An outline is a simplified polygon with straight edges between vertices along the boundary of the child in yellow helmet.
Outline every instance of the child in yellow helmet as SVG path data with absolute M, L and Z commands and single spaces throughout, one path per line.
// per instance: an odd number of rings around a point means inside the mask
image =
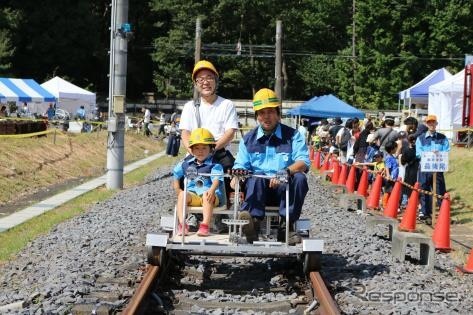
M 217 176 L 223 174 L 223 168 L 219 163 L 214 163 L 212 158 L 215 145 L 215 140 L 211 132 L 204 128 L 198 128 L 193 130 L 189 138 L 189 146 L 192 153 L 192 158 L 179 162 L 173 169 L 173 178 L 174 176 L 173 186 L 177 195 L 177 211 L 179 223 L 178 230 L 178 235 L 187 234 L 189 232 L 187 224 L 183 224 L 185 220 L 182 213 L 184 198 L 184 192 L 180 186 L 180 181 L 185 175 L 187 170 L 191 167 L 196 169 L 198 174 L 215 174 L 215 176 L 201 176 L 197 175 L 195 179 L 188 181 L 187 188 L 186 204 L 189 206 L 203 206 L 203 220 L 200 225 L 197 235 L 202 236 L 209 236 L 209 227 L 210 221 L 214 207 L 219 205 L 219 200 L 222 200 L 223 188 L 223 176 Z

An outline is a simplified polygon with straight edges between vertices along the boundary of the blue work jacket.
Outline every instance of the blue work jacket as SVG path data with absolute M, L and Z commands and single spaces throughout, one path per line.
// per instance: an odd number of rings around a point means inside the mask
M 445 135 L 441 133 L 436 132 L 435 131 L 433 135 L 428 131 L 419 136 L 416 140 L 416 157 L 420 158 L 422 152 L 431 152 L 435 151 L 448 152 L 450 151 L 450 147 L 449 142 Z
M 279 123 L 274 132 L 270 135 L 265 135 L 260 125 L 249 132 L 240 140 L 238 154 L 237 154 L 233 169 L 243 169 L 262 174 L 273 175 L 278 171 L 283 169 L 291 165 L 297 161 L 303 161 L 309 169 L 310 166 L 309 153 L 303 136 L 296 130 L 283 124 Z

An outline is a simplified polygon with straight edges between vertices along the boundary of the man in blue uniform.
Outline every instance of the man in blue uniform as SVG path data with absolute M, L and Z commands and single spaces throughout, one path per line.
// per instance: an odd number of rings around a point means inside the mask
M 428 115 L 425 122 L 428 128 L 427 132 L 419 135 L 416 141 L 416 157 L 421 158 L 421 152 L 450 152 L 450 147 L 449 142 L 445 135 L 436 131 L 437 121 L 437 117 L 434 115 Z M 419 215 L 420 220 L 430 220 L 432 207 L 432 196 L 425 194 L 421 194 L 421 209 Z M 419 169 L 419 182 L 423 190 L 431 191 L 433 184 L 433 172 L 421 172 Z M 446 191 L 445 182 L 443 172 L 437 172 L 437 194 L 444 195 Z
M 253 106 L 258 126 L 246 134 L 239 144 L 239 148 L 233 169 L 235 173 L 241 170 L 257 174 L 274 175 L 282 170 L 289 175 L 289 199 L 290 231 L 294 221 L 299 219 L 303 203 L 308 190 L 307 179 L 305 173 L 310 168 L 309 154 L 304 137 L 296 130 L 281 123 L 280 101 L 273 90 L 263 88 L 256 93 L 253 100 Z M 285 216 L 286 210 L 285 185 L 280 183 L 277 178 L 267 179 L 255 177 L 249 177 L 245 183 L 245 199 L 241 206 L 240 219 L 249 220 L 249 223 L 242 228 L 247 240 L 251 243 L 256 240 L 260 221 L 265 217 L 265 205 L 274 205 L 279 206 L 280 222 L 280 229 L 278 235 L 278 241 L 285 241 Z

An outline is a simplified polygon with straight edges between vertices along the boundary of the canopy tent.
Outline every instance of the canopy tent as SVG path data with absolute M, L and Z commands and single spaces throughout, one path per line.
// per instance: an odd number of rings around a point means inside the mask
M 0 78 L 0 102 L 24 102 L 28 103 L 33 102 L 37 103 L 40 102 L 53 102 L 56 100 L 55 96 L 38 84 L 35 80 L 31 79 Z
M 404 100 L 404 105 L 408 105 L 409 109 L 411 104 L 428 104 L 429 92 L 429 87 L 432 85 L 442 81 L 452 76 L 445 68 L 441 68 L 433 71 L 427 76 L 423 79 L 414 85 L 407 89 L 399 92 L 399 100 Z
M 57 98 L 57 102 L 56 107 L 63 109 L 67 111 L 71 114 L 75 114 L 76 110 L 83 104 L 88 112 L 95 106 L 96 102 L 96 94 L 84 89 L 77 86 L 57 76 L 40 85 L 52 94 Z
M 289 110 L 287 112 L 288 115 L 297 116 L 303 116 L 304 114 L 300 113 L 304 110 L 302 107 L 303 105 L 315 102 L 318 97 L 319 96 L 314 96 L 314 97 L 307 101 L 301 104 L 300 105 Z
M 456 74 L 440 82 L 429 87 L 428 109 L 428 113 L 436 115 L 438 118 L 438 124 L 437 129 L 446 135 L 450 139 L 454 139 L 454 134 L 453 129 L 460 128 L 462 124 L 463 96 L 464 86 L 464 69 Z
M 299 106 L 292 109 L 288 111 L 288 114 L 295 116 L 303 116 L 323 118 L 339 117 L 348 118 L 358 117 L 359 118 L 365 118 L 365 113 L 348 104 L 331 94 L 328 95 L 318 97 L 314 97 Z

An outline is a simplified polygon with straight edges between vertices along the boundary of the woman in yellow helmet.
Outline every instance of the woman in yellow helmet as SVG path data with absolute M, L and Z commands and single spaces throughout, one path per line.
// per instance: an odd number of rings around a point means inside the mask
M 219 73 L 211 62 L 205 60 L 201 60 L 195 64 L 192 74 L 192 80 L 195 88 L 198 92 L 199 96 L 196 100 L 189 101 L 184 105 L 179 126 L 181 130 L 182 143 L 186 149 L 190 154 L 189 138 L 192 131 L 197 128 L 206 128 L 214 135 L 216 142 L 215 147 L 217 160 L 219 160 L 226 170 L 232 166 L 234 160 L 230 153 L 226 151 L 238 128 L 238 120 L 236 110 L 233 102 L 217 95 L 216 93 L 219 77 Z M 223 158 L 227 156 L 230 160 L 220 161 L 219 156 Z

